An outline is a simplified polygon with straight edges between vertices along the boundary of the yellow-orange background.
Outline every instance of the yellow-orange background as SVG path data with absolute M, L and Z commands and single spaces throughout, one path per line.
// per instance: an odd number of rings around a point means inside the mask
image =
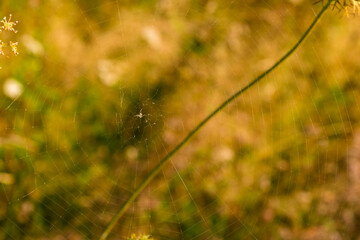
M 13 20 L 18 20 L 17 34 L 0 32 L 2 41 L 18 41 L 20 55 L 15 57 L 9 52 L 0 58 L 0 229 L 0 239 L 96 239 L 119 207 L 152 168 L 201 120 L 229 96 L 270 66 L 288 50 L 304 32 L 321 8 L 321 3 L 314 5 L 312 1 L 292 0 L 283 1 L 177 0 L 144 1 L 112 0 L 27 0 L 21 1 L 5 0 L 0 3 L 2 16 L 13 15 Z M 335 10 L 327 12 L 313 33 L 289 60 L 217 115 L 179 152 L 142 194 L 116 226 L 110 239 L 124 239 L 132 233 L 150 233 L 157 239 L 360 239 L 360 103 L 359 68 L 360 42 L 359 17 L 347 17 Z

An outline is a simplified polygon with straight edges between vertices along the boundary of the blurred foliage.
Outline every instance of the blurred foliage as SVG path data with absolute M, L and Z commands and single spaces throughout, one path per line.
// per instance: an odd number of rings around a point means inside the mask
M 277 60 L 302 34 L 322 5 L 302 0 L 272 1 L 184 0 L 135 1 L 125 0 L 49 0 L 33 0 L 15 1 L 5 0 L 0 2 L 2 16 L 13 15 L 13 20 L 18 20 L 16 39 L 19 43 L 20 56 L 1 57 L 0 86 L 0 231 L 0 239 L 95 239 L 131 192 L 164 155 L 176 145 L 194 126 L 227 97 Z M 112 235 L 112 239 L 124 239 L 132 233 L 148 233 L 158 239 L 360 239 L 360 109 L 358 101 L 360 95 L 359 74 L 360 39 L 359 18 L 347 18 L 335 11 L 328 13 L 303 46 L 286 63 L 222 112 L 181 150 L 120 221 Z

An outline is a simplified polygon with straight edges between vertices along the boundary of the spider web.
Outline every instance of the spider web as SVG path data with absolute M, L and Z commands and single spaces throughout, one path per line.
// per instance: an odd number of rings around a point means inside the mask
M 10 11 L 19 23 L 19 48 L 22 52 L 19 57 L 2 62 L 0 112 L 0 175 L 1 193 L 0 226 L 2 239 L 96 239 L 123 203 L 157 163 L 183 139 L 192 128 L 224 100 L 278 60 L 299 38 L 321 7 L 306 1 L 185 1 L 95 1 L 76 0 L 44 2 L 33 0 L 20 3 L 4 1 L 1 5 L 6 14 Z M 359 19 L 347 19 L 336 13 L 328 13 L 302 47 L 278 69 L 240 97 L 214 118 L 186 145 L 178 152 L 120 220 L 109 239 L 125 239 L 133 233 L 151 234 L 156 239 L 354 239 L 360 236 L 359 226 L 360 163 L 359 98 Z M 18 89 L 18 96 L 10 94 L 10 89 Z

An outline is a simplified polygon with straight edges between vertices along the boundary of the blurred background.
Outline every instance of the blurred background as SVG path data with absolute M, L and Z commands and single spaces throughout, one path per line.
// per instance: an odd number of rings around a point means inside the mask
M 224 100 L 278 60 L 300 37 L 321 9 L 321 3 L 313 5 L 313 1 L 297 0 L 276 1 L 184 0 L 48 0 L 0 1 L 1 17 L 12 15 L 18 33 L 0 32 L 3 42 L 18 41 L 19 56 L 13 56 L 9 50 L 0 60 L 0 239 L 43 239 L 70 240 L 96 239 L 125 200 L 152 168 L 201 120 Z M 360 17 L 347 17 L 341 12 L 329 10 L 306 42 L 278 69 L 240 97 L 214 118 L 180 151 L 141 195 L 115 227 L 110 239 L 126 239 L 132 232 L 149 234 L 158 239 L 360 239 L 360 73 Z

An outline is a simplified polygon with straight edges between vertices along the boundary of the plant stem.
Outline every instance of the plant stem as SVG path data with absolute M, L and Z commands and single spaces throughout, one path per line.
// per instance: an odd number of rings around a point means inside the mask
M 243 88 L 238 91 L 226 100 L 204 119 L 174 148 L 171 152 L 166 155 L 135 190 L 127 200 L 121 207 L 112 219 L 98 240 L 105 240 L 111 232 L 114 227 L 118 221 L 142 191 L 153 179 L 160 171 L 164 165 L 169 159 L 187 143 L 192 136 L 196 133 L 215 115 L 243 93 L 250 88 L 255 84 L 261 80 L 275 69 L 289 57 L 301 44 L 310 33 L 311 31 L 319 21 L 321 17 L 324 13 L 329 7 L 334 0 L 329 0 L 316 17 L 312 23 L 294 46 L 282 57 L 272 66 L 257 77 L 247 85 Z

